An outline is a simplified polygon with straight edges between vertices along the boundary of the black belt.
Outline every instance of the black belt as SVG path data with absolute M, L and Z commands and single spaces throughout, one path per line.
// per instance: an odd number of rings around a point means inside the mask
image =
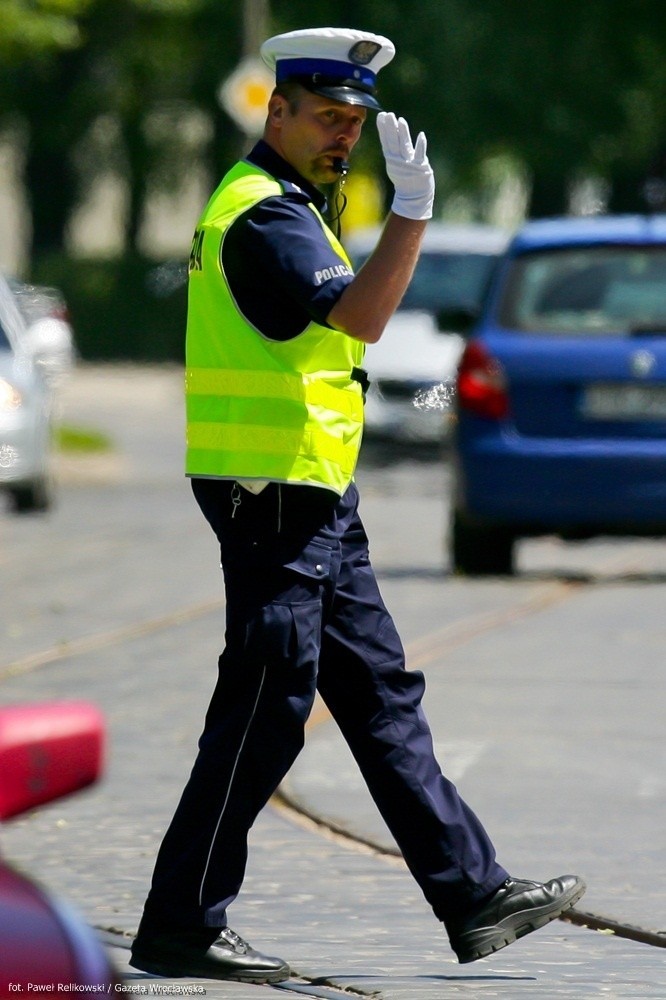
M 361 385 L 363 397 L 365 399 L 370 384 L 370 380 L 367 372 L 365 369 L 358 367 L 353 367 L 351 373 L 351 379 L 357 382 Z

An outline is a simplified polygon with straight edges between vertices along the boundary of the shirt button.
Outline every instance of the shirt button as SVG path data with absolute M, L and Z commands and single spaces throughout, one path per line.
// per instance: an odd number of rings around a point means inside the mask
M 322 574 L 323 572 L 323 567 L 320 563 L 315 565 L 315 570 L 318 574 Z

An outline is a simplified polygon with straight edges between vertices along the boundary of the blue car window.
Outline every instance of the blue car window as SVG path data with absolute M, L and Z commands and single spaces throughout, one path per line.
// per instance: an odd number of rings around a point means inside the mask
M 514 261 L 500 309 L 500 321 L 503 326 L 537 334 L 587 335 L 604 334 L 628 335 L 638 332 L 666 333 L 666 247 L 596 246 L 581 248 L 541 251 L 523 255 Z

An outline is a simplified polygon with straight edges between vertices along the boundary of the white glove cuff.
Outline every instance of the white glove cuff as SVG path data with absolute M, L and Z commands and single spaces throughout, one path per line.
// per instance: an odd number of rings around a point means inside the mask
M 432 218 L 434 198 L 434 186 L 432 191 L 418 195 L 401 195 L 396 192 L 392 203 L 391 210 L 395 214 L 413 220 L 426 220 Z

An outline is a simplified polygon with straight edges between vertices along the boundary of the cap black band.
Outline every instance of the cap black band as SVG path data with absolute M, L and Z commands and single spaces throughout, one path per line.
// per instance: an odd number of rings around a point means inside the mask
M 282 82 L 296 82 L 312 93 L 327 97 L 340 102 L 367 107 L 372 110 L 381 110 L 381 106 L 375 96 L 374 88 L 350 77 L 345 79 L 318 73 L 303 75 L 296 75 Z

